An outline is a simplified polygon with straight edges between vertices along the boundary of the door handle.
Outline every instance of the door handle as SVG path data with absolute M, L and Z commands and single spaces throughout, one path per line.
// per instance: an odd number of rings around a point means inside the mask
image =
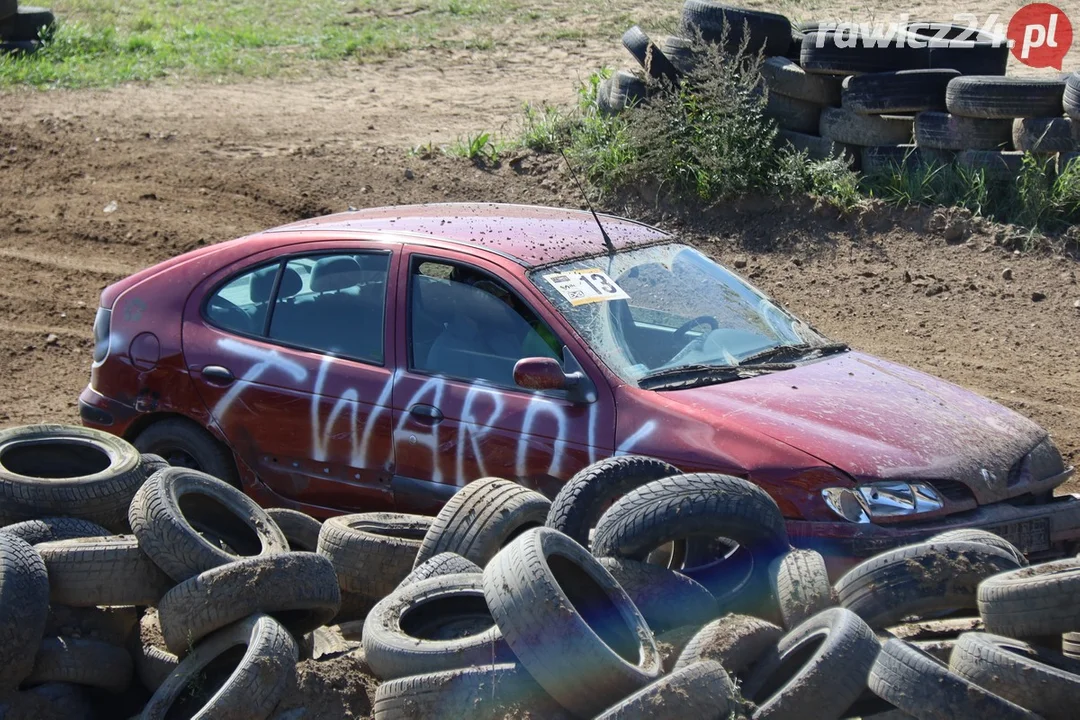
M 203 368 L 201 372 L 205 379 L 212 384 L 222 386 L 230 385 L 234 382 L 235 377 L 229 369 L 222 366 L 215 365 L 211 365 Z
M 440 422 L 444 417 L 443 413 L 437 408 L 431 405 L 425 404 L 416 404 L 409 409 L 409 413 L 416 418 L 428 423 L 433 424 Z

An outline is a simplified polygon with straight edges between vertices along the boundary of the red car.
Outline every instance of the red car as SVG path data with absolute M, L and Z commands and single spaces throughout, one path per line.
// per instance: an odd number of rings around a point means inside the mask
M 466 482 L 487 475 L 507 476 L 550 495 L 585 465 L 616 453 L 661 457 L 685 471 L 715 471 L 746 477 L 771 493 L 788 519 L 793 542 L 823 551 L 835 570 L 884 549 L 959 526 L 993 529 L 1036 557 L 1075 552 L 1080 532 L 1080 500 L 1052 492 L 1072 475 L 1044 429 L 1000 405 L 934 377 L 834 344 L 730 271 L 665 232 L 628 220 L 603 215 L 603 229 L 587 212 L 492 203 L 370 209 L 304 221 L 195 251 L 156 265 L 105 289 L 95 325 L 96 349 L 90 384 L 79 399 L 83 423 L 127 437 L 139 448 L 237 483 L 264 505 L 293 506 L 315 515 L 386 508 L 431 512 Z

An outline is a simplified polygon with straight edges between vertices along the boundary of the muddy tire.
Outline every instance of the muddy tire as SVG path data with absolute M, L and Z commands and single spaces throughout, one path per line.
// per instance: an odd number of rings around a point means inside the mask
M 680 655 L 675 665 L 676 671 L 703 660 L 719 661 L 731 674 L 742 675 L 780 641 L 784 633 L 780 627 L 755 617 L 744 615 L 728 615 L 706 625 L 693 636 Z
M 155 692 L 179 664 L 179 658 L 165 648 L 156 610 L 149 607 L 139 620 L 138 630 L 133 636 L 128 646 L 132 658 L 135 674 L 143 686 L 151 693 Z
M 880 649 L 879 643 L 870 627 L 854 614 L 842 608 L 832 608 L 819 614 L 796 627 L 759 661 L 743 686 L 743 695 L 758 706 L 754 716 L 755 720 L 799 719 L 811 707 L 819 717 L 840 717 L 862 694 L 866 687 L 866 679 Z
M 44 543 L 36 547 L 49 572 L 51 602 L 75 607 L 155 605 L 173 583 L 141 549 L 135 536 L 86 537 Z
M 994 533 L 983 530 L 970 528 L 943 532 L 930 539 L 934 542 L 947 542 L 951 541 L 966 542 L 976 542 L 995 547 L 1008 553 L 1016 560 L 1019 566 L 1028 566 L 1028 561 L 1022 552 L 1006 539 Z
M 432 518 L 416 515 L 389 512 L 351 514 L 328 519 L 323 524 L 318 543 L 318 553 L 329 559 L 337 573 L 340 588 L 352 601 L 367 602 L 370 607 L 391 592 L 411 571 L 423 540 L 433 527 Z
M 1006 39 L 961 25 L 931 22 L 916 22 L 907 24 L 903 29 L 905 33 L 915 35 L 918 40 L 925 42 L 929 69 L 954 69 L 965 75 L 1005 75 L 1010 52 Z
M 750 10 L 721 4 L 712 0 L 686 0 L 683 6 L 681 25 L 683 34 L 693 38 L 698 31 L 706 42 L 722 44 L 722 49 L 731 55 L 737 52 L 745 40 L 747 54 L 756 55 L 760 50 L 766 57 L 782 55 L 789 47 L 791 40 L 791 23 L 786 17 L 773 13 Z
M 620 69 L 613 74 L 609 81 L 609 89 L 607 99 L 607 103 L 609 114 L 617 114 L 629 107 L 635 107 L 645 101 L 648 96 L 648 88 L 644 79 L 637 73 L 624 69 Z
M 958 153 L 956 159 L 956 166 L 970 170 L 980 172 L 989 180 L 1010 181 L 1018 177 L 1023 171 L 1025 163 L 1025 153 L 1018 151 L 966 150 Z
M 658 708 L 663 708 L 663 716 L 683 720 L 711 720 L 717 718 L 726 718 L 737 713 L 739 706 L 735 689 L 723 666 L 719 662 L 705 660 L 695 663 L 665 676 L 617 703 L 598 716 L 595 720 L 650 720 L 657 717 Z
M 1016 119 L 1013 123 L 1012 136 L 1015 150 L 1043 154 L 1074 151 L 1078 149 L 1078 138 L 1080 138 L 1080 123 L 1076 123 L 1068 117 L 1054 117 L 1050 118 L 1038 118 Z
M 115 645 L 124 646 L 132 635 L 138 622 L 138 613 L 134 607 L 73 607 L 61 605 L 51 605 L 45 629 L 45 636 L 56 636 L 77 637 L 95 640 Z
M 902 640 L 891 638 L 884 643 L 871 671 L 868 684 L 872 692 L 902 711 L 921 720 L 984 720 L 989 717 L 998 720 L 1038 720 L 1038 716 L 1012 703 L 981 688 L 951 671 L 946 665 Z
M 686 74 L 693 72 L 698 62 L 698 56 L 693 41 L 687 38 L 679 36 L 667 36 L 661 39 L 659 46 L 661 51 L 681 73 Z
M 498 629 L 485 601 L 482 578 L 479 574 L 444 576 L 423 580 L 395 591 L 378 603 L 368 615 L 364 624 L 363 641 L 365 657 L 375 676 L 383 680 L 486 664 L 511 662 L 514 658 Z
M 32 685 L 51 683 L 67 683 L 106 690 L 112 693 L 123 693 L 131 684 L 133 668 L 130 656 L 124 648 L 94 640 L 64 637 L 45 637 L 34 659 L 34 668 L 23 684 Z
M 565 534 L 584 547 L 589 547 L 589 534 L 606 507 L 617 499 L 649 482 L 679 474 L 679 470 L 669 463 L 650 457 L 628 455 L 608 458 L 592 464 L 575 474 L 560 490 L 552 502 L 545 525 Z
M 56 517 L 28 520 L 3 527 L 0 531 L 18 537 L 32 546 L 47 542 L 86 537 L 100 537 L 110 535 L 110 531 L 98 524 L 78 518 L 64 517 Z
M 939 112 L 923 112 L 915 116 L 915 134 L 916 144 L 920 147 L 948 150 L 983 149 L 991 150 L 1006 147 L 1011 141 L 1011 121 L 970 118 Z
M 982 76 L 961 76 L 949 82 L 946 96 L 948 112 L 954 115 L 974 118 L 1011 120 L 1016 118 L 1053 117 L 1061 115 L 1066 81 L 1059 79 L 1040 79 L 1025 77 Z
M 161 630 L 168 650 L 181 657 L 196 643 L 209 634 L 253 614 L 264 613 L 273 617 L 297 637 L 324 625 L 337 614 L 340 604 L 340 593 L 334 566 L 324 557 L 315 553 L 292 552 L 284 554 L 247 558 L 208 570 L 178 585 L 164 595 L 157 606 Z
M 176 581 L 181 582 L 203 571 L 249 556 L 288 552 L 288 542 L 282 532 L 263 510 L 242 492 L 222 481 L 201 472 L 169 467 L 154 474 L 136 493 L 129 511 L 129 521 L 141 548 L 162 570 Z
M 680 72 L 670 60 L 639 26 L 634 25 L 625 32 L 622 37 L 622 44 L 637 61 L 645 71 L 647 75 L 655 79 L 663 79 L 673 83 L 678 81 Z
M 1080 72 L 1076 72 L 1068 77 L 1063 95 L 1063 107 L 1066 115 L 1075 121 L 1080 122 Z
M 809 102 L 786 96 L 776 92 L 769 92 L 764 112 L 765 116 L 774 120 L 780 129 L 803 133 L 813 133 L 818 130 L 823 106 Z
M 454 553 L 446 552 L 439 554 L 419 565 L 402 580 L 396 588 L 399 589 L 423 580 L 448 575 L 482 573 L 482 569 L 474 563 Z
M 430 720 L 434 718 L 468 718 L 472 720 L 503 720 L 507 718 L 533 717 L 548 720 L 569 720 L 569 716 L 542 689 L 523 667 L 516 663 L 493 664 L 489 662 L 480 666 L 412 676 L 385 682 L 379 685 L 374 698 L 373 711 L 375 720 Z
M 924 52 L 895 43 L 883 47 L 871 46 L 861 34 L 853 39 L 854 45 L 849 47 L 849 36 L 845 33 L 834 30 L 807 32 L 801 44 L 799 63 L 806 72 L 815 74 L 854 75 L 897 71 L 926 67 L 928 61 Z
M 548 527 L 528 530 L 503 549 L 483 571 L 484 596 L 500 631 L 523 666 L 554 699 L 573 713 L 590 717 L 653 681 L 661 672 L 661 660 L 650 630 L 629 597 L 598 561 L 573 540 Z
M 255 615 L 220 631 L 207 638 L 186 657 L 156 691 L 143 710 L 142 720 L 163 720 L 182 697 L 211 694 L 201 687 L 203 670 L 215 660 L 239 646 L 246 646 L 246 650 L 233 671 L 218 687 L 201 710 L 186 708 L 192 717 L 204 717 L 225 720 L 263 720 L 269 717 L 294 677 L 298 654 L 296 642 L 286 629 L 269 616 Z
M 49 593 L 49 581 L 45 565 L 36 551 L 24 541 L 12 536 L 0 536 L 0 693 L 15 689 L 32 671 L 35 654 L 42 639 L 48 613 Z
M 1049 720 L 1068 720 L 1073 717 L 1080 702 L 1080 662 L 1053 651 L 1031 645 L 1025 642 L 991 634 L 970 632 L 961 634 L 956 643 L 950 661 L 952 671 L 981 687 L 1036 713 Z
M 271 508 L 266 510 L 267 514 L 277 525 L 287 539 L 291 551 L 316 552 L 318 543 L 318 538 L 322 527 L 322 523 L 309 515 L 295 510 L 283 508 Z
M 824 558 L 816 551 L 796 549 L 773 561 L 769 569 L 771 585 L 778 602 L 785 626 L 791 629 L 820 612 L 839 603 L 830 582 Z
M 121 438 L 94 429 L 56 425 L 35 425 L 0 431 L 0 524 L 6 525 L 44 517 L 71 516 L 95 522 L 114 532 L 125 532 L 127 528 L 127 509 L 133 497 L 146 478 L 143 459 L 135 448 Z
M 684 575 L 662 567 L 632 560 L 613 558 L 601 558 L 600 563 L 624 589 L 640 612 L 651 630 L 658 635 L 685 625 L 700 626 L 716 617 L 718 609 L 716 600 L 706 588 Z
M 899 145 L 911 142 L 913 134 L 913 120 L 906 116 L 880 115 L 862 115 L 840 108 L 826 108 L 821 115 L 819 134 L 840 143 L 859 146 Z
M 455 494 L 444 506 L 433 522 L 416 555 L 414 567 L 442 552 L 454 552 L 483 568 L 505 544 L 527 529 L 544 525 L 552 504 L 542 495 L 511 481 L 498 478 L 484 478 L 470 483 Z
M 1080 605 L 1074 601 L 1080 594 L 1080 558 L 1067 558 L 1007 572 L 983 581 L 978 590 L 978 609 L 988 632 L 1011 637 L 1031 637 L 1076 632 L 1080 627 Z
M 840 578 L 835 587 L 842 606 L 854 612 L 875 629 L 891 626 L 907 617 L 926 618 L 939 613 L 975 608 L 976 589 L 981 582 L 992 576 L 1018 567 L 1017 560 L 1005 551 L 979 543 L 932 541 L 903 547 L 880 554 L 859 564 Z
M 811 160 L 821 160 L 840 159 L 857 171 L 861 162 L 859 153 L 860 147 L 839 143 L 828 138 L 823 138 L 817 135 L 815 130 L 813 134 L 792 132 L 787 130 L 779 130 L 777 137 L 777 143 L 782 146 L 788 145 L 797 152 L 804 152 Z
M 946 109 L 945 95 L 948 82 L 960 74 L 954 70 L 906 70 L 887 73 L 873 73 L 845 78 L 843 85 L 842 104 L 844 109 L 863 115 L 903 115 L 926 111 L 942 111 Z
M 842 81 L 835 77 L 806 73 L 797 63 L 782 57 L 769 57 L 762 63 L 761 74 L 770 93 L 777 93 L 821 106 L 834 106 L 840 104 Z

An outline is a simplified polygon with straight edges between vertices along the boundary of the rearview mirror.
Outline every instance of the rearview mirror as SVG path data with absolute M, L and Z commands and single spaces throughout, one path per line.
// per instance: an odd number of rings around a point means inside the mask
M 531 390 L 559 390 L 566 389 L 572 386 L 573 382 L 564 372 L 559 362 L 553 358 L 543 357 L 522 358 L 515 363 L 513 374 L 514 382 L 520 387 Z

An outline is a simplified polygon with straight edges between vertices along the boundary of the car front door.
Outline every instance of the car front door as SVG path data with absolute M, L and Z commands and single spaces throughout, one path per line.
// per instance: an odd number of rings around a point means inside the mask
M 318 515 L 329 509 L 354 510 L 391 505 L 390 479 L 395 472 L 390 401 L 394 366 L 394 306 L 396 247 L 387 243 L 308 243 L 248 259 L 209 278 L 196 289 L 186 305 L 182 341 L 187 369 L 216 424 L 239 458 L 272 491 Z
M 615 413 L 610 388 L 593 366 L 584 367 L 590 392 L 576 395 L 566 391 L 530 391 L 514 385 L 513 366 L 520 358 L 543 356 L 557 358 L 568 372 L 588 360 L 541 320 L 514 279 L 500 277 L 499 267 L 463 254 L 418 248 L 406 251 L 401 260 L 398 285 L 405 316 L 398 342 L 399 376 L 394 387 L 395 498 L 398 505 L 426 511 L 468 482 L 487 475 L 517 480 L 550 496 L 580 468 L 613 452 Z

